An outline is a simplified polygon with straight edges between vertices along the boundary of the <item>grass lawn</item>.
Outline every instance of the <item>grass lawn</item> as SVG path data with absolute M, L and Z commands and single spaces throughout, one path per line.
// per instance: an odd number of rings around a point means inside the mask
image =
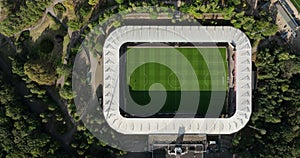
M 197 114 L 205 116 L 210 100 L 212 88 L 215 93 L 226 93 L 227 89 L 227 71 L 226 48 L 190 48 L 128 48 L 126 55 L 126 80 L 127 84 L 130 88 L 130 94 L 135 102 L 141 105 L 145 105 L 149 103 L 151 99 L 149 96 L 149 91 L 154 92 L 158 96 L 167 91 L 167 99 L 164 106 L 159 113 L 175 113 L 179 107 L 181 95 L 184 94 L 200 93 L 200 99 Z M 165 89 L 159 87 L 151 86 L 155 83 L 160 83 Z M 195 111 L 189 111 L 187 108 L 186 113 L 195 113 Z
M 300 12 L 300 0 L 291 0 L 292 2 L 299 12 Z

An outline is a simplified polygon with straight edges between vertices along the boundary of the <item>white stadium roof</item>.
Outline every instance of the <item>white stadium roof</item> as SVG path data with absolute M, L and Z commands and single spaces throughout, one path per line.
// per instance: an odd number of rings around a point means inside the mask
M 104 116 L 108 124 L 115 130 L 124 134 L 177 134 L 180 128 L 185 128 L 185 133 L 192 134 L 230 134 L 238 131 L 244 127 L 250 118 L 252 108 L 251 77 L 252 64 L 251 59 L 251 45 L 249 40 L 245 34 L 238 29 L 228 26 L 123 26 L 110 33 L 104 44 L 103 51 L 103 62 L 104 66 L 103 71 L 103 77 L 104 81 L 103 86 L 103 110 Z M 119 105 L 120 94 L 119 93 L 119 50 L 122 45 L 128 42 L 210 42 L 221 42 L 234 43 L 236 50 L 235 54 L 236 90 L 236 112 L 232 117 L 228 118 L 125 118 L 120 114 Z

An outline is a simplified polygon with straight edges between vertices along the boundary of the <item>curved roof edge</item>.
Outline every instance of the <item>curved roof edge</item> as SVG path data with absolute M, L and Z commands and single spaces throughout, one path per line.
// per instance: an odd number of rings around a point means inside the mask
M 179 128 L 185 128 L 185 133 L 192 134 L 231 134 L 236 132 L 243 128 L 247 123 L 249 121 L 252 109 L 252 99 L 251 81 L 252 77 L 251 44 L 246 35 L 238 29 L 228 26 L 123 26 L 115 30 L 109 35 L 104 44 L 103 51 L 103 60 L 104 66 L 103 71 L 103 77 L 104 81 L 103 88 L 103 113 L 108 124 L 116 131 L 125 134 L 174 134 L 178 133 Z M 226 42 L 235 45 L 236 49 L 235 57 L 236 85 L 236 112 L 232 117 L 228 118 L 142 118 L 124 118 L 119 111 L 119 50 L 122 44 L 127 42 Z

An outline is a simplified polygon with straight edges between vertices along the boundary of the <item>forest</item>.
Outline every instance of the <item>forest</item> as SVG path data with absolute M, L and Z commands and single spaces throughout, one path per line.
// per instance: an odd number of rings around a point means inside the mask
M 258 88 L 254 91 L 253 104 L 253 112 L 250 120 L 246 127 L 239 132 L 237 134 L 233 141 L 233 146 L 232 150 L 237 153 L 242 157 L 287 157 L 298 157 L 300 153 L 299 145 L 300 147 L 300 103 L 299 91 L 300 81 L 300 57 L 289 52 L 287 46 L 280 46 L 274 41 L 272 41 L 269 46 L 258 50 L 256 63 L 258 75 Z

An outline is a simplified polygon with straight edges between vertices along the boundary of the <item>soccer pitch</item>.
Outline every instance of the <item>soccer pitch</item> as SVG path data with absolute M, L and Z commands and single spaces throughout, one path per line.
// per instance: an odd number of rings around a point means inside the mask
M 300 12 L 300 0 L 291 0 L 292 2 L 299 12 Z
M 177 110 L 180 103 L 180 97 L 182 93 L 200 93 L 200 99 L 197 114 L 204 116 L 209 104 L 211 91 L 217 92 L 224 93 L 227 89 L 228 83 L 227 79 L 228 71 L 228 66 L 226 58 L 226 47 L 202 48 L 189 47 L 187 48 L 151 48 L 153 47 L 145 48 L 127 48 L 126 59 L 126 70 L 134 70 L 132 71 L 126 71 L 126 83 L 130 88 L 130 95 L 137 104 L 144 105 L 150 102 L 149 91 L 157 93 L 159 95 L 163 91 L 167 91 L 167 99 L 163 107 L 159 113 L 176 113 Z M 172 57 L 172 53 L 169 52 L 177 52 L 181 54 L 181 57 Z M 156 83 L 159 83 L 163 85 L 165 89 L 159 87 L 151 86 Z M 188 65 L 192 67 L 193 72 L 187 71 L 186 65 Z M 169 62 L 172 65 L 176 65 L 176 67 L 169 67 L 164 64 Z M 148 59 L 153 59 L 153 62 L 146 62 Z M 195 113 L 195 111 L 187 111 L 187 113 Z M 196 80 L 193 80 L 193 75 L 196 76 Z M 184 65 L 183 62 L 189 63 Z

